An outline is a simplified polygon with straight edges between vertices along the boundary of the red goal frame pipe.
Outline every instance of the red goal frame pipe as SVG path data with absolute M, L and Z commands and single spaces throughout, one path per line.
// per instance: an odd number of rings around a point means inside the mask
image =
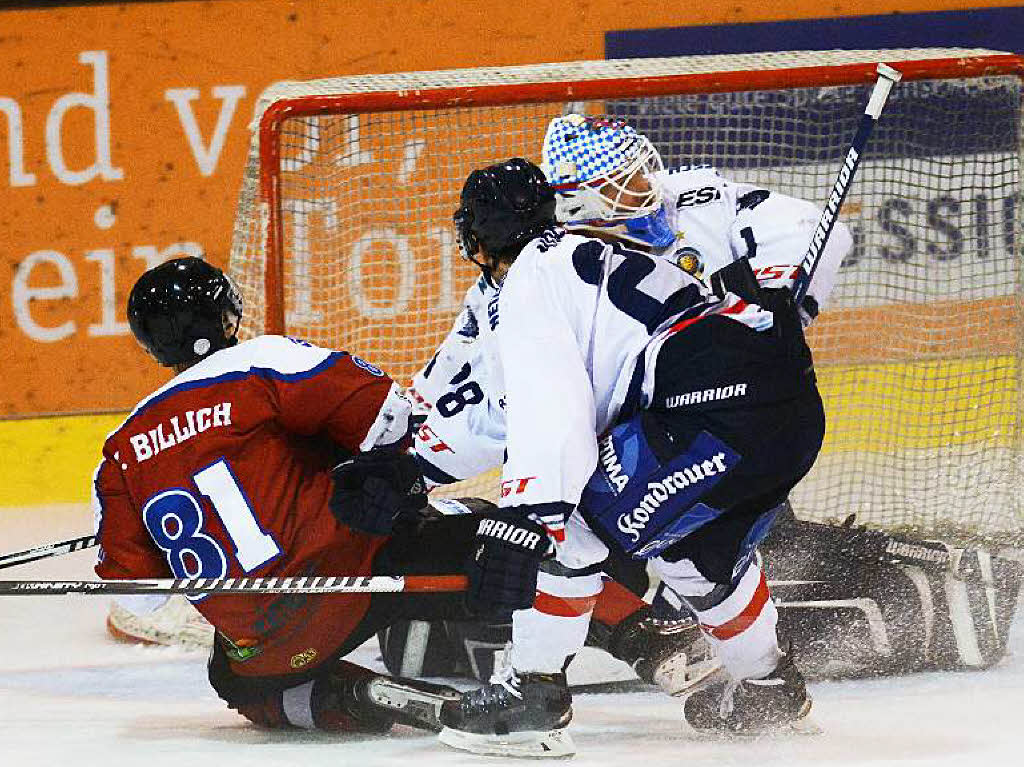
M 283 334 L 285 329 L 283 242 L 284 238 L 280 190 L 280 133 L 285 119 L 326 114 L 354 114 L 589 100 L 628 97 L 752 91 L 804 87 L 870 84 L 877 78 L 877 60 L 861 64 L 829 65 L 789 68 L 553 82 L 380 91 L 326 96 L 306 96 L 276 101 L 262 114 L 259 125 L 260 193 L 269 215 L 265 246 L 267 257 L 264 280 L 266 333 Z M 1016 75 L 1024 80 L 1024 56 L 1000 55 L 887 62 L 897 67 L 907 81 L 1005 75 Z

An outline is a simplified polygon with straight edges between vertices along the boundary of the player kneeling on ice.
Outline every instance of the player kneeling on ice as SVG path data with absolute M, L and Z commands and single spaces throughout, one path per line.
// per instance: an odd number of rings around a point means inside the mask
M 775 630 L 777 614 L 753 552 L 791 489 L 814 463 L 824 434 L 824 415 L 799 316 L 786 291 L 759 291 L 753 278 L 737 282 L 746 299 L 726 290 L 716 298 L 697 279 L 664 260 L 611 243 L 567 232 L 555 223 L 555 193 L 536 165 L 514 158 L 470 174 L 455 218 L 460 246 L 498 288 L 478 338 L 507 419 L 506 460 L 503 468 L 504 506 L 543 523 L 556 543 L 556 561 L 540 573 L 535 607 L 514 613 L 511 667 L 484 688 L 464 694 L 458 704 L 444 705 L 442 741 L 475 752 L 529 755 L 569 754 L 574 750 L 566 728 L 573 714 L 563 668 L 584 642 L 591 610 L 601 587 L 600 564 L 612 553 L 650 560 L 663 581 L 689 602 L 728 674 L 686 699 L 685 716 L 693 728 L 745 732 L 789 726 L 806 717 L 811 707 L 802 676 L 778 645 Z M 484 570 L 490 566 L 485 550 L 477 561 Z
M 143 274 L 129 296 L 128 315 L 135 338 L 176 376 L 137 405 L 125 422 L 107 439 L 94 484 L 100 553 L 96 571 L 102 578 L 232 578 L 241 576 L 466 574 L 469 593 L 281 594 L 253 593 L 193 597 L 194 604 L 217 631 L 209 666 L 210 682 L 227 704 L 261 726 L 380 732 L 396 721 L 436 730 L 441 703 L 458 699 L 453 689 L 381 676 L 341 658 L 396 619 L 449 620 L 506 614 L 533 602 L 538 561 L 550 546 L 541 527 L 513 515 L 442 517 L 426 510 L 423 478 L 407 450 L 409 403 L 386 374 L 355 356 L 284 337 L 263 336 L 239 343 L 235 337 L 242 313 L 240 296 L 222 272 L 196 257 L 172 260 Z M 487 569 L 469 556 L 486 552 Z

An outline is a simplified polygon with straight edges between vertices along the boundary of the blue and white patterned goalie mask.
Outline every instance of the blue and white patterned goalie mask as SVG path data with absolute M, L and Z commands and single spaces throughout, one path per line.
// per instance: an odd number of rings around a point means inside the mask
M 569 228 L 603 228 L 626 224 L 614 233 L 622 238 L 664 248 L 675 240 L 662 205 L 664 194 L 653 175 L 664 168 L 660 156 L 649 140 L 619 118 L 599 118 L 570 114 L 555 118 L 550 122 L 543 144 L 543 169 L 556 193 L 556 217 Z

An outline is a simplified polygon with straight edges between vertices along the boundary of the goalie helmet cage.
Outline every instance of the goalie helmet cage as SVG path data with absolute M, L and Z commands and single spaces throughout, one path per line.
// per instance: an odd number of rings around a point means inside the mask
M 513 155 L 537 159 L 548 119 L 568 111 L 623 117 L 651 138 L 669 167 L 707 162 L 729 178 L 822 203 L 853 135 L 880 60 L 904 74 L 879 122 L 841 215 L 855 233 L 856 246 L 843 265 L 831 304 L 809 332 L 829 421 L 825 447 L 814 469 L 793 492 L 793 504 L 802 518 L 838 520 L 855 513 L 859 522 L 890 528 L 1015 540 L 1024 526 L 1021 506 L 1021 102 L 1024 59 L 987 50 L 915 49 L 911 50 L 799 52 L 606 61 L 347 77 L 272 85 L 259 100 L 234 229 L 230 271 L 246 298 L 245 334 L 284 332 L 362 355 L 407 384 L 447 333 L 476 274 L 458 258 L 451 221 L 463 180 L 472 169 Z M 493 473 L 456 487 L 462 495 L 497 496 L 497 474 Z

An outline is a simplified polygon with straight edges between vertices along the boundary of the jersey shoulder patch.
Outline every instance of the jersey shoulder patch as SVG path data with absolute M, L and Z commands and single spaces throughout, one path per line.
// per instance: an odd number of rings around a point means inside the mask
M 474 313 L 468 305 L 459 316 L 457 323 L 457 335 L 467 342 L 474 340 L 479 336 L 479 323 Z
M 350 355 L 350 358 L 354 364 L 372 375 L 376 377 L 382 377 L 386 374 L 382 370 L 363 359 L 355 355 Z

